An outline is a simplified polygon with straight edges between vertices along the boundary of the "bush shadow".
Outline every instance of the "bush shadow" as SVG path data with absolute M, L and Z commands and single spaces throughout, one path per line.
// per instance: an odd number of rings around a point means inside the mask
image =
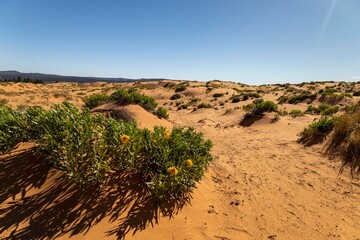
M 245 127 L 249 127 L 255 123 L 255 122 L 260 120 L 265 116 L 262 114 L 254 114 L 248 113 L 248 115 L 247 113 L 239 123 L 239 125 Z
M 0 181 L 1 189 L 6 189 L 0 195 L 2 201 L 0 207 L 0 234 L 6 232 L 4 239 L 54 239 L 64 236 L 84 235 L 94 226 L 103 221 L 116 224 L 115 228 L 109 230 L 106 234 L 118 239 L 124 239 L 126 234 L 143 230 L 147 227 L 158 223 L 159 217 L 167 217 L 171 218 L 181 210 L 185 204 L 190 201 L 190 195 L 179 201 L 170 200 L 158 207 L 149 195 L 146 184 L 140 181 L 139 174 L 128 175 L 116 173 L 102 190 L 93 188 L 81 189 L 73 185 L 61 175 L 60 171 L 52 169 L 43 160 L 36 157 L 31 150 L 17 155 L 0 158 L 0 166 L 1 170 Z M 27 193 L 30 188 L 39 188 L 34 194 Z M 17 194 L 21 193 L 20 198 Z

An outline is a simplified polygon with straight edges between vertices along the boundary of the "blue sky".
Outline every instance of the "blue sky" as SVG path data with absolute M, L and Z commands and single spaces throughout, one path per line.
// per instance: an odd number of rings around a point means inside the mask
M 203 80 L 221 79 L 252 84 L 295 82 L 326 80 L 360 81 L 360 0 L 183 0 L 137 0 L 119 1 L 61 0 L 0 0 L 0 70 L 16 70 L 24 72 L 39 72 L 69 75 L 138 78 L 162 77 L 176 79 Z

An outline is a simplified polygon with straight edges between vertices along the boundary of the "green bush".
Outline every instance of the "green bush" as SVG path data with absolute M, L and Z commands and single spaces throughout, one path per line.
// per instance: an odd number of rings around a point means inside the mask
M 224 93 L 217 93 L 213 94 L 213 97 L 216 98 L 224 96 Z
M 170 97 L 170 100 L 174 100 L 179 99 L 181 98 L 181 94 L 176 93 L 174 94 Z
M 197 108 L 200 108 L 198 109 L 203 108 L 211 108 L 211 105 L 210 104 L 202 103 L 198 105 Z
M 110 96 L 102 94 L 95 94 L 88 96 L 84 98 L 85 107 L 91 109 L 102 104 L 109 102 L 112 100 Z
M 310 114 L 320 114 L 321 111 L 315 106 L 311 105 L 308 105 L 307 110 L 306 108 L 305 113 Z
M 153 132 L 147 129 L 139 129 L 135 123 L 128 123 L 110 118 L 105 118 L 102 114 L 94 115 L 87 109 L 80 111 L 68 102 L 60 105 L 56 105 L 50 110 L 33 107 L 28 108 L 27 113 L 21 113 L 8 108 L 1 107 L 0 123 L 1 153 L 9 152 L 18 142 L 31 140 L 36 142 L 38 146 L 38 153 L 44 157 L 55 167 L 63 171 L 69 180 L 79 186 L 96 186 L 100 187 L 115 175 L 124 174 L 138 174 L 141 180 L 148 189 L 152 197 L 158 202 L 171 198 L 180 199 L 193 190 L 196 184 L 202 177 L 208 164 L 212 159 L 210 152 L 212 145 L 210 141 L 205 141 L 200 133 L 196 133 L 193 129 L 175 128 L 171 132 L 162 127 L 155 127 Z
M 187 88 L 188 87 L 184 84 L 182 84 L 178 85 L 175 89 L 175 92 L 181 92 L 186 90 Z
M 303 143 L 306 145 L 313 145 L 311 144 L 322 142 L 325 138 L 332 130 L 337 119 L 336 117 L 322 117 L 322 118 L 318 120 L 311 124 L 307 127 L 300 133 L 300 137 L 299 142 Z
M 237 95 L 233 96 L 229 99 L 233 100 L 230 102 L 235 103 L 240 102 L 240 95 Z
M 289 115 L 293 117 L 302 116 L 303 114 L 304 113 L 300 110 L 296 109 L 292 110 L 289 112 Z
M 156 112 L 156 115 L 161 118 L 168 119 L 169 116 L 166 109 L 162 107 L 159 107 Z
M 303 92 L 297 95 L 289 97 L 287 101 L 290 104 L 296 104 L 304 101 L 308 99 L 311 101 L 315 100 L 316 99 L 316 95 L 311 94 L 310 92 L 304 91 Z
M 149 111 L 153 111 L 156 109 L 157 105 L 156 101 L 153 98 L 140 93 L 135 89 L 123 90 L 125 89 L 120 89 L 109 95 L 111 96 L 101 94 L 97 94 L 91 95 L 87 97 L 84 99 L 85 107 L 91 109 L 99 105 L 112 101 L 116 101 L 121 105 L 134 104 L 138 104 L 144 108 Z
M 120 104 L 126 105 L 127 104 L 138 104 L 148 111 L 153 111 L 157 108 L 157 104 L 154 98 L 145 95 L 140 93 L 136 89 L 132 89 L 126 90 L 120 89 L 111 94 L 111 100 L 117 101 Z
M 13 110 L 12 108 L 0 105 L 0 154 L 8 153 L 10 151 L 18 144 L 26 139 L 26 129 L 27 127 L 25 114 L 21 112 Z

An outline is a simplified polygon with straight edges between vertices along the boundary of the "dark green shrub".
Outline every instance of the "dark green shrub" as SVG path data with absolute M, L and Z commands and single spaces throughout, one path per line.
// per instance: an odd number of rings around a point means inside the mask
M 112 100 L 110 96 L 102 94 L 94 94 L 84 98 L 85 107 L 91 109 L 102 104 L 109 102 Z
M 308 146 L 317 143 L 322 142 L 326 137 L 332 130 L 337 119 L 336 117 L 322 117 L 321 119 L 316 121 L 311 124 L 300 133 L 300 137 L 299 142 L 300 142 Z
M 110 118 L 105 118 L 102 114 L 94 115 L 87 109 L 80 111 L 68 102 L 61 105 L 56 105 L 50 110 L 32 107 L 25 113 L 14 111 L 10 108 L 0 108 L 0 137 L 6 137 L 5 142 L 2 138 L 0 144 L 2 153 L 7 152 L 18 142 L 32 140 L 36 142 L 38 147 L 38 153 L 44 157 L 55 167 L 63 171 L 68 179 L 80 186 L 101 186 L 114 176 L 121 174 L 131 175 L 135 174 L 139 176 L 138 180 L 148 187 L 149 193 L 158 204 L 170 198 L 179 199 L 183 198 L 193 190 L 196 184 L 203 176 L 208 164 L 212 159 L 210 152 L 212 145 L 210 141 L 205 141 L 200 133 L 196 133 L 193 129 L 175 128 L 171 132 L 162 127 L 155 127 L 153 132 L 147 129 L 139 129 L 135 123 L 128 123 Z M 9 142 L 10 136 L 16 143 Z
M 288 101 L 289 97 L 287 96 L 280 96 L 282 97 L 278 98 L 278 104 L 286 103 Z
M 236 95 L 234 96 L 233 96 L 230 98 L 232 103 L 235 103 L 240 102 L 240 95 Z
M 306 108 L 305 113 L 310 114 L 320 114 L 321 111 L 315 106 L 311 105 L 308 105 L 307 110 Z
M 274 102 L 270 101 L 264 101 L 261 99 L 255 99 L 252 104 L 250 104 L 243 106 L 243 110 L 247 112 L 249 112 L 250 115 L 260 115 L 264 113 L 265 112 L 277 112 L 277 106 Z
M 213 94 L 213 97 L 216 98 L 224 96 L 224 93 L 217 93 Z
M 203 108 L 211 108 L 211 105 L 210 104 L 202 103 L 197 106 L 198 109 Z
M 353 96 L 360 96 L 360 91 L 355 91 L 353 94 Z
M 26 118 L 25 114 L 21 112 L 13 110 L 12 108 L 4 106 L 0 106 L 0 154 L 8 153 L 10 151 L 18 144 L 26 139 L 26 131 L 27 127 Z
M 175 89 L 175 92 L 181 92 L 186 90 L 187 88 L 188 87 L 184 84 L 182 84 L 178 85 Z
M 289 115 L 293 117 L 302 116 L 303 114 L 304 113 L 300 110 L 296 109 L 292 110 L 289 112 Z
M 181 94 L 176 93 L 174 94 L 170 97 L 170 100 L 174 100 L 179 99 L 181 98 Z
M 169 116 L 166 109 L 162 107 L 159 107 L 156 111 L 156 115 L 161 118 L 168 119 Z
M 188 105 L 187 104 L 183 104 L 177 107 L 179 108 L 176 109 L 181 110 L 189 108 L 188 107 Z
M 316 95 L 311 94 L 310 92 L 304 91 L 303 92 L 297 95 L 289 97 L 287 101 L 290 104 L 296 104 L 304 101 L 308 99 L 311 102 L 315 100 L 316 99 Z
M 120 89 L 111 94 L 111 100 L 116 101 L 120 104 L 126 105 L 127 104 L 138 104 L 148 111 L 154 111 L 157 106 L 157 104 L 154 98 L 145 95 L 140 93 L 135 89 L 131 89 L 127 90 Z

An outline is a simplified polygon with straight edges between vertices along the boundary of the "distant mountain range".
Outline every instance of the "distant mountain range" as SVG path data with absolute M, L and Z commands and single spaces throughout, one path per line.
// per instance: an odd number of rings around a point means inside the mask
M 23 73 L 16 71 L 11 70 L 13 71 L 0 71 L 0 81 L 4 81 L 6 79 L 10 80 L 17 79 L 20 77 L 21 79 L 40 80 L 44 82 L 84 82 L 82 83 L 91 82 L 125 82 L 146 81 L 161 81 L 166 79 L 160 78 L 150 78 L 144 79 L 146 78 L 139 79 L 117 78 L 90 77 L 68 76 L 57 75 L 53 74 L 31 73 Z

